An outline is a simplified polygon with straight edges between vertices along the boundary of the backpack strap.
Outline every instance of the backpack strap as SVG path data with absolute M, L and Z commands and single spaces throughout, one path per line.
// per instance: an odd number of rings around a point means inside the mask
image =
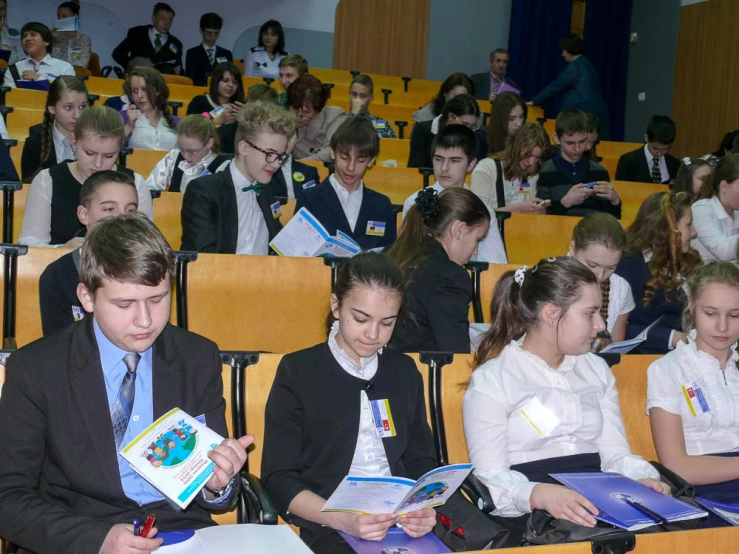
M 503 169 L 501 161 L 496 159 L 494 160 L 497 172 L 496 185 L 497 204 L 498 204 L 497 208 L 502 208 L 506 205 L 504 189 L 503 184 Z
M 18 81 L 21 80 L 19 72 L 16 64 L 13 64 L 9 66 L 9 68 L 10 72 L 16 86 L 17 88 L 18 86 Z

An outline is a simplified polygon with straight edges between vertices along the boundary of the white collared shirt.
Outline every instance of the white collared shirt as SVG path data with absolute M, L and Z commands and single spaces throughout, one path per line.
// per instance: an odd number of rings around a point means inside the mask
M 57 163 L 61 163 L 65 160 L 70 159 L 74 160 L 76 157 L 73 151 L 68 137 L 59 131 L 55 123 L 52 127 L 52 133 Z
M 721 368 L 718 360 L 709 354 L 698 349 L 695 343 L 696 333 L 693 329 L 689 335 L 687 343 L 679 343 L 675 349 L 651 364 L 648 370 L 648 378 L 646 412 L 653 408 L 659 408 L 681 417 L 687 455 L 695 456 L 739 451 L 739 378 L 736 364 L 739 357 L 736 351 L 736 343 L 731 349 L 731 355 L 725 367 Z M 702 414 L 698 409 L 693 417 L 682 388 L 692 386 L 694 381 L 698 382 L 709 411 Z
M 176 130 L 168 126 L 164 117 L 160 117 L 157 126 L 153 126 L 141 111 L 136 120 L 134 128 L 130 136 L 128 146 L 135 149 L 158 150 L 172 150 L 177 145 L 177 137 Z
M 478 163 L 471 173 L 471 189 L 490 209 L 494 210 L 501 207 L 497 195 L 497 184 L 498 173 L 496 161 L 490 158 L 486 158 Z M 520 179 L 509 180 L 503 175 L 503 186 L 505 206 L 511 206 L 537 197 L 536 196 L 538 179 L 539 175 L 530 176 L 526 180 L 528 187 L 523 186 Z
M 166 155 L 163 159 L 159 161 L 146 180 L 147 187 L 151 190 L 166 190 L 170 184 L 176 167 L 176 161 L 180 154 L 180 148 L 175 148 Z M 192 166 L 185 160 L 180 161 L 179 166 L 183 173 L 180 185 L 180 192 L 184 193 L 190 181 L 201 176 L 216 157 L 210 149 L 201 161 Z M 216 173 L 223 171 L 231 162 L 231 160 L 226 160 L 216 169 Z
M 294 189 L 294 185 L 292 177 L 292 163 L 293 159 L 291 154 L 282 165 L 281 169 L 285 181 L 287 193 L 289 199 L 295 199 L 296 197 Z
M 238 169 L 235 163 L 230 163 L 230 171 L 234 184 L 237 203 L 238 227 L 236 254 L 255 255 L 268 255 L 269 234 L 263 214 L 259 206 L 255 191 L 242 192 L 242 188 L 254 184 L 249 182 L 245 176 Z
M 162 47 L 165 45 L 168 39 L 169 35 L 168 33 L 159 33 L 153 26 L 149 26 L 149 38 L 152 45 L 156 50 L 156 45 L 155 43 L 157 34 L 160 36 L 161 46 Z
M 487 362 L 473 372 L 469 387 L 464 396 L 463 413 L 465 435 L 471 462 L 476 469 L 476 475 L 489 488 L 495 507 L 494 515 L 513 517 L 530 512 L 529 498 L 536 483 L 530 481 L 522 473 L 510 470 L 512 465 L 528 462 L 586 453 L 600 453 L 602 471 L 620 473 L 633 479 L 658 478 L 658 472 L 641 458 L 631 453 L 625 434 L 614 376 L 605 362 L 593 354 L 565 357 L 559 368 L 553 369 L 537 356 L 520 348 L 523 338 L 507 345 L 498 357 Z M 542 435 L 521 413 L 521 409 L 538 403 L 544 407 L 547 423 L 553 426 L 550 432 Z
M 47 54 L 43 59 L 38 62 L 33 61 L 30 57 L 15 63 L 20 78 L 22 79 L 24 71 L 29 70 L 33 71 L 39 74 L 39 80 L 48 80 L 50 76 L 57 77 L 64 75 L 75 75 L 74 67 L 66 61 L 54 58 Z M 15 88 L 15 82 L 9 69 L 5 74 L 3 85 Z
M 32 183 L 28 192 L 19 243 L 30 246 L 49 247 L 58 247 L 64 245 L 50 245 L 51 237 L 50 232 L 51 222 L 52 180 L 48 169 L 44 169 L 37 174 Z M 142 176 L 135 172 L 134 177 L 138 198 L 138 211 L 145 214 L 153 222 L 151 195 Z M 112 169 L 116 169 L 115 164 Z
M 661 178 L 661 182 L 666 182 L 670 180 L 669 174 L 666 163 L 665 157 L 663 156 L 659 158 L 658 164 L 660 170 Z M 651 174 L 653 163 L 653 157 L 648 148 L 648 144 L 645 144 L 644 149 L 645 154 L 649 171 L 651 176 Z
M 618 318 L 622 315 L 630 313 L 635 307 L 633 296 L 629 283 L 622 277 L 613 272 L 609 279 L 609 284 L 608 317 L 606 322 L 607 332 L 612 333 Z
M 266 51 L 264 47 L 256 47 L 249 50 L 244 61 L 244 75 L 248 76 L 266 78 L 279 79 L 279 63 L 285 55 L 285 53 L 274 52 L 274 59 L 270 59 L 269 55 Z
M 377 437 L 371 407 L 366 392 L 362 389 L 360 400 L 360 417 L 357 441 L 349 475 L 371 477 L 390 476 L 391 474 L 382 438 Z M 336 337 L 339 332 L 339 322 L 335 321 L 329 334 L 328 343 L 329 348 L 336 361 L 348 374 L 363 380 L 371 380 L 377 372 L 378 366 L 378 354 L 382 352 L 382 348 L 368 358 L 360 358 L 360 368 L 345 352 L 337 343 Z
M 344 186 L 339 183 L 334 174 L 328 178 L 338 197 L 350 227 L 354 232 L 361 206 L 363 197 L 363 181 L 360 184 L 356 191 L 350 193 Z
M 728 214 L 717 196 L 695 202 L 692 207 L 693 223 L 697 236 L 691 242 L 692 247 L 699 252 L 704 262 L 719 261 L 737 262 L 737 248 L 739 244 L 739 211 L 734 211 L 733 216 Z

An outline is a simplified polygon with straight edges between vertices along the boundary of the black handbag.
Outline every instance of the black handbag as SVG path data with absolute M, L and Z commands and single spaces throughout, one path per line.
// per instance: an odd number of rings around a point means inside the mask
M 501 548 L 507 545 L 510 532 L 502 526 L 486 516 L 459 491 L 458 491 L 449 498 L 445 504 L 436 508 L 437 514 L 437 522 L 433 533 L 451 549 L 456 552 Z

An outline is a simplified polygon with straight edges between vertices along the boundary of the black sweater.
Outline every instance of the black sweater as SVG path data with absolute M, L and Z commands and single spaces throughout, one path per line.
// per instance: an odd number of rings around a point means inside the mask
M 77 296 L 77 287 L 79 280 L 79 273 L 74 260 L 77 250 L 63 256 L 48 265 L 39 278 L 39 299 L 43 334 L 45 336 L 69 326 L 85 313 Z

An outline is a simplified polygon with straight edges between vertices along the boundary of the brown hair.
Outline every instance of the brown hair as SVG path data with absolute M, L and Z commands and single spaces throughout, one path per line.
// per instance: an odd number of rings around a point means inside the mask
M 278 65 L 280 68 L 285 67 L 294 67 L 297 71 L 300 76 L 308 72 L 309 68 L 307 60 L 301 56 L 297 54 L 288 54 L 287 56 L 283 57 L 280 61 Z
M 350 117 L 345 120 L 331 137 L 330 142 L 330 148 L 337 153 L 341 152 L 348 153 L 354 150 L 356 157 L 376 158 L 379 154 L 380 150 L 380 140 L 371 121 L 365 117 Z
M 489 154 L 494 154 L 505 150 L 509 137 L 508 128 L 510 115 L 512 111 L 516 106 L 520 106 L 523 111 L 524 123 L 527 117 L 527 107 L 524 101 L 518 94 L 511 92 L 499 93 L 492 105 L 492 110 L 487 130 Z
M 695 302 L 708 285 L 713 284 L 720 284 L 739 289 L 739 268 L 735 263 L 717 261 L 706 264 L 698 268 L 693 272 L 688 280 L 689 296 L 689 300 L 683 312 L 682 323 L 683 321 L 683 329 L 686 334 L 695 328 Z
M 241 73 L 238 67 L 232 63 L 228 62 L 224 62 L 216 65 L 212 72 L 209 90 L 210 98 L 218 104 L 220 96 L 218 90 L 219 83 L 223 80 L 226 73 L 229 73 L 236 82 L 237 87 L 236 91 L 228 100 L 228 102 L 239 102 L 243 103 L 245 99 L 244 87 Z
M 120 146 L 123 146 L 126 137 L 124 124 L 121 115 L 112 108 L 103 105 L 101 106 L 93 106 L 84 110 L 77 121 L 74 134 L 77 141 L 80 141 L 86 132 L 93 132 L 101 138 L 116 138 L 119 142 Z
M 169 89 L 160 72 L 152 67 L 148 67 L 140 66 L 130 71 L 126 80 L 127 90 L 131 91 L 131 81 L 133 77 L 137 76 L 144 79 L 148 101 L 160 114 L 165 120 L 168 127 L 174 129 L 176 125 L 167 102 L 169 97 Z
M 119 216 L 103 218 L 88 231 L 80 256 L 79 280 L 93 296 L 102 285 L 105 279 L 138 285 L 155 286 L 168 277 L 172 279 L 175 267 L 175 255 L 165 238 L 153 223 L 143 214 L 135 212 Z
M 372 95 L 374 91 L 374 85 L 373 81 L 369 75 L 362 74 L 355 75 L 350 84 L 350 89 L 352 84 L 358 84 L 362 86 L 365 86 L 368 90 L 369 95 Z
M 87 97 L 88 91 L 83 80 L 74 76 L 59 76 L 51 85 L 48 92 L 45 107 L 44 117 L 42 125 L 41 146 L 41 160 L 48 159 L 53 149 L 53 127 L 55 120 L 55 115 L 49 112 L 49 107 L 56 107 L 66 92 L 74 92 L 83 94 Z M 64 160 L 57 160 L 58 163 Z
M 446 103 L 446 95 L 457 86 L 462 86 L 467 90 L 467 94 L 474 95 L 475 91 L 474 85 L 469 76 L 464 73 L 454 73 L 447 78 L 441 85 L 438 93 L 431 103 L 433 116 L 437 116 L 440 115 Z
M 551 144 L 548 135 L 542 126 L 534 123 L 526 123 L 511 137 L 505 150 L 492 156 L 493 159 L 501 160 L 505 178 L 510 181 L 517 179 L 522 180 L 539 173 L 543 165 L 543 160 Z M 533 154 L 537 147 L 541 149 L 541 156 L 537 163 L 525 172 L 521 170 L 520 162 Z
M 705 181 L 699 192 L 698 200 L 710 198 L 714 196 L 719 196 L 720 186 L 722 181 L 731 183 L 739 179 L 739 155 L 729 154 L 720 159 L 709 178 Z
M 682 253 L 682 237 L 678 227 L 679 220 L 691 210 L 690 198 L 684 193 L 672 194 L 665 191 L 649 195 L 641 206 L 633 223 L 626 231 L 628 253 L 642 257 L 646 252 L 651 252 L 651 260 L 647 263 L 653 278 L 644 285 L 644 305 L 649 304 L 653 298 L 657 289 L 664 289 L 666 294 L 681 287 L 693 270 L 701 264 L 700 254 L 693 247 L 686 253 Z
M 566 135 L 571 135 L 588 132 L 588 122 L 587 115 L 582 111 L 575 109 L 568 109 L 560 112 L 556 118 L 555 127 L 555 132 L 560 140 Z
M 708 167 L 713 170 L 709 162 L 698 158 L 684 158 L 678 170 L 675 181 L 672 187 L 672 193 L 684 192 L 691 197 L 691 201 L 695 201 L 698 196 L 693 190 L 693 179 L 695 171 L 700 167 Z
M 99 188 L 106 184 L 113 183 L 131 186 L 137 195 L 136 185 L 133 177 L 125 173 L 112 170 L 104 170 L 90 175 L 85 181 L 80 189 L 79 200 L 79 204 L 88 208 L 92 199 Z
M 474 366 L 477 367 L 498 356 L 506 345 L 518 339 L 535 327 L 542 307 L 546 304 L 551 304 L 561 309 L 560 320 L 566 314 L 570 307 L 580 299 L 582 286 L 589 284 L 598 285 L 597 280 L 593 272 L 574 258 L 569 257 L 546 258 L 530 269 L 523 267 L 518 270 L 522 273 L 523 280 L 519 285 L 514 278 L 517 272 L 513 270 L 506 272 L 494 287 L 491 309 L 495 316 L 489 330 L 485 334 L 476 352 Z
M 177 127 L 177 134 L 183 136 L 198 139 L 204 146 L 209 140 L 213 139 L 213 145 L 210 150 L 215 154 L 220 154 L 220 144 L 218 134 L 212 120 L 205 117 L 200 114 L 190 114 L 181 120 Z
M 288 88 L 286 92 L 286 106 L 297 111 L 307 104 L 311 106 L 318 113 L 325 107 L 328 97 L 327 91 L 319 79 L 309 74 L 304 74 L 297 78 Z
M 260 101 L 269 102 L 274 104 L 278 104 L 278 94 L 276 90 L 266 83 L 257 83 L 250 86 L 247 91 L 246 102 Z
M 399 236 L 389 251 L 388 256 L 393 259 L 405 270 L 415 270 L 429 257 L 440 240 L 446 233 L 454 221 L 460 221 L 471 227 L 489 223 L 491 218 L 490 213 L 485 205 L 479 197 L 467 189 L 455 187 L 450 187 L 437 194 L 435 189 L 428 187 L 418 193 L 415 202 L 406 215 Z

